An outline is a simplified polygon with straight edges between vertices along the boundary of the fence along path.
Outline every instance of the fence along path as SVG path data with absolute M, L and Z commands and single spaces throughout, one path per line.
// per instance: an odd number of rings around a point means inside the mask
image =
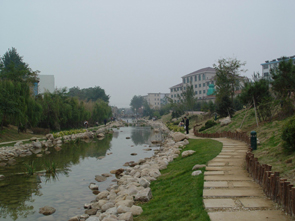
M 223 148 L 220 154 L 209 162 L 206 168 L 204 179 L 205 180 L 204 185 L 203 195 L 205 207 L 212 221 L 226 221 L 237 220 L 242 221 L 257 220 L 281 220 L 279 221 L 291 220 L 291 217 L 285 214 L 274 202 L 267 198 L 261 186 L 255 182 L 246 170 L 246 163 L 245 156 L 249 147 L 245 142 L 226 138 L 210 138 L 223 143 Z M 188 137 L 196 139 L 192 131 Z

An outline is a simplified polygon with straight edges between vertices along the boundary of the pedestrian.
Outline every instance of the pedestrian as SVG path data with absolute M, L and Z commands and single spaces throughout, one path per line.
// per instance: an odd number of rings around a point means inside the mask
M 88 127 L 88 121 L 85 120 L 84 123 L 85 128 L 87 129 Z
M 104 123 L 106 127 L 107 119 L 104 119 Z
M 189 134 L 189 119 L 186 117 L 184 117 L 185 123 L 185 125 L 186 129 L 185 127 L 186 131 L 186 134 Z

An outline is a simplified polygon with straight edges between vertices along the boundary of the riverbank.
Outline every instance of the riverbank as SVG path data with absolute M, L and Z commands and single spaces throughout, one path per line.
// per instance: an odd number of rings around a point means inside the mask
M 195 220 L 196 217 L 204 217 L 204 220 L 208 220 L 208 216 L 203 207 L 202 199 L 203 181 L 202 169 L 198 171 L 192 170 L 196 163 L 204 164 L 209 160 L 215 157 L 221 151 L 221 144 L 215 141 L 205 140 L 195 140 L 189 145 L 188 136 L 181 133 L 174 133 L 169 131 L 165 125 L 159 122 L 150 121 L 149 124 L 158 131 L 168 132 L 161 148 L 155 152 L 153 156 L 149 158 L 141 159 L 131 165 L 133 166 L 122 170 L 113 171 L 117 174 L 117 184 L 112 185 L 105 191 L 99 193 L 93 202 L 85 204 L 85 214 L 73 217 L 68 220 L 73 221 L 89 220 L 94 221 L 102 220 L 106 221 L 119 220 L 133 220 L 133 215 L 135 220 L 173 220 L 176 213 L 180 220 L 185 217 L 188 220 Z M 198 176 L 193 176 L 192 171 L 194 175 L 202 173 Z M 166 208 L 168 204 L 171 208 Z M 157 209 L 156 212 L 151 208 Z M 210 152 L 207 151 L 210 147 Z

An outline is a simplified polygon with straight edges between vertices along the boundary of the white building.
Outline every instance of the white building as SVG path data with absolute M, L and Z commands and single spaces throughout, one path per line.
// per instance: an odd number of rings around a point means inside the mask
M 262 66 L 262 77 L 268 79 L 272 78 L 271 77 L 270 75 L 271 69 L 277 68 L 280 61 L 281 62 L 283 59 L 283 57 L 275 59 L 274 59 L 270 61 L 268 60 L 261 64 Z M 292 59 L 295 66 L 295 54 L 294 56 L 286 57 L 285 57 L 287 60 Z
M 170 88 L 170 93 L 169 97 L 176 103 L 179 102 L 179 96 L 181 96 L 182 92 L 185 91 L 188 86 L 192 85 L 194 89 L 195 97 L 202 100 L 202 99 L 206 99 L 210 83 L 211 84 L 215 84 L 214 77 L 216 75 L 216 71 L 215 69 L 210 67 L 205 67 L 207 68 L 200 69 L 196 71 L 186 75 L 182 76 L 182 83 L 176 85 Z
M 160 109 L 163 105 L 167 104 L 166 96 L 170 95 L 166 93 L 148 93 L 148 95 L 142 97 L 147 101 L 147 102 L 152 109 Z
M 53 93 L 55 89 L 55 84 L 54 75 L 38 75 L 39 79 L 40 79 L 38 85 L 38 94 L 42 94 L 47 91 L 51 93 Z

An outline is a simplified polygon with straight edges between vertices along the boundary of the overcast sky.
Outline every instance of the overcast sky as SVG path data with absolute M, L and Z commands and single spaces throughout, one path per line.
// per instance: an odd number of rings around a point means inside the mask
M 38 70 L 44 75 L 54 75 L 56 88 L 66 87 L 70 88 L 76 86 L 83 88 L 101 86 L 110 97 L 110 105 L 128 108 L 133 95 L 145 95 L 149 93 L 170 93 L 168 88 L 182 82 L 180 77 L 205 67 L 211 67 L 223 58 L 236 58 L 247 63 L 245 67 L 248 71 L 244 75 L 249 77 L 255 72 L 261 72 L 261 63 L 278 57 L 295 55 L 295 0 L 289 0 L 180 0 L 123 0 L 92 0 L 66 0 L 20 1 L 0 0 L 0 19 L 1 23 L 0 48 L 1 57 L 10 47 L 15 47 L 26 63 L 34 70 Z

